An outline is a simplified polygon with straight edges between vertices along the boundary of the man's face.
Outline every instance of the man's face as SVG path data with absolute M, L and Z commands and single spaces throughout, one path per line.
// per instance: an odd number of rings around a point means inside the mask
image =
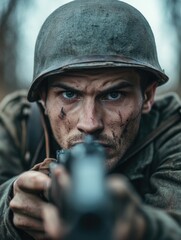
M 106 163 L 109 169 L 112 168 L 125 153 L 135 138 L 138 131 L 142 112 L 143 102 L 143 94 L 141 90 L 139 74 L 133 70 L 128 70 L 109 69 L 105 70 L 90 70 L 79 72 L 66 73 L 66 74 L 49 81 L 47 93 L 42 97 L 45 105 L 46 112 L 48 116 L 55 139 L 61 147 L 66 149 L 72 147 L 78 143 L 83 142 L 85 135 L 89 134 L 93 136 L 95 140 L 101 144 L 105 148 L 107 155 L 107 159 Z

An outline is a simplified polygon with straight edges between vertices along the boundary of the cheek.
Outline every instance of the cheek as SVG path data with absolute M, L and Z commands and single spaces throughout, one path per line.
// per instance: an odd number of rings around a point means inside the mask
M 141 115 L 143 102 L 142 103 L 142 99 L 140 96 L 140 99 L 127 105 L 127 106 L 119 110 L 118 113 L 120 119 L 121 127 L 123 127 L 129 123 L 129 122 L 133 122 Z
M 72 116 L 64 106 L 56 107 L 56 105 L 53 106 L 55 107 L 51 107 L 52 105 L 51 106 L 47 106 L 47 115 L 48 115 L 52 131 L 54 136 L 57 141 L 61 146 L 66 148 L 66 142 L 70 134 L 74 128 L 76 123 L 75 121 L 75 117 L 72 117 Z
M 107 123 L 108 129 L 110 129 L 112 133 L 113 137 L 119 137 L 124 131 L 124 133 L 128 131 L 130 132 L 130 128 L 134 128 L 134 124 L 136 129 L 137 123 L 138 121 L 139 123 L 142 110 L 141 103 L 140 105 L 132 106 L 127 106 L 123 108 L 123 107 L 115 111 L 108 115 L 110 116 L 108 120 L 107 118 Z
M 133 96 L 127 97 L 124 101 L 119 103 L 120 104 L 113 104 L 107 108 L 107 115 L 109 115 L 111 120 L 119 121 L 119 122 L 121 126 L 125 124 L 127 120 L 127 119 L 134 118 L 139 114 L 142 109 L 143 103 L 143 98 L 141 92 L 136 93 L 138 94 L 133 94 Z
M 141 118 L 142 108 L 138 106 L 135 107 L 137 108 L 130 108 L 130 110 L 125 113 L 126 112 L 119 112 L 119 115 L 121 119 L 121 133 L 122 133 L 120 137 L 119 142 L 122 142 L 122 144 L 128 147 L 134 139 L 136 137 L 139 127 L 140 120 Z
M 139 119 L 142 112 L 142 109 L 138 107 L 136 108 L 138 109 L 129 109 L 132 111 L 130 111 L 125 114 L 120 111 L 119 110 L 119 114 L 121 121 L 121 127 L 123 127 L 127 125 L 128 125 L 128 123 L 134 122 L 138 120 L 136 119 Z

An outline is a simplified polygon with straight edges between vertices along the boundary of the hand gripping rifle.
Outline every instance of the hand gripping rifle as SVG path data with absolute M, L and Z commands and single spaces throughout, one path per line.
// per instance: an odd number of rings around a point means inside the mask
M 60 215 L 70 227 L 70 232 L 65 240 L 111 240 L 113 220 L 114 216 L 112 209 L 111 202 L 105 186 L 105 153 L 103 148 L 97 143 L 93 141 L 92 137 L 87 136 L 84 142 L 76 145 L 71 150 L 57 151 L 57 163 L 64 165 L 70 174 L 72 185 L 71 192 L 65 194 L 60 187 L 56 178 L 52 170 L 52 185 L 49 192 L 51 201 L 57 206 Z

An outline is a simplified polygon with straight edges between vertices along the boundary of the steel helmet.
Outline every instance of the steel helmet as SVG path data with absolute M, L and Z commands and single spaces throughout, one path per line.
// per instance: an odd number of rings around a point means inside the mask
M 49 76 L 63 73 L 67 71 L 82 69 L 113 67 L 132 67 L 141 69 L 152 73 L 159 85 L 164 83 L 169 79 L 159 65 L 154 37 L 150 26 L 145 18 L 138 10 L 126 3 L 116 0 L 75 0 L 64 5 L 55 10 L 47 19 L 43 25 L 38 35 L 35 48 L 34 65 L 34 75 L 32 84 L 29 90 L 28 97 L 28 101 L 38 101 L 40 86 Z

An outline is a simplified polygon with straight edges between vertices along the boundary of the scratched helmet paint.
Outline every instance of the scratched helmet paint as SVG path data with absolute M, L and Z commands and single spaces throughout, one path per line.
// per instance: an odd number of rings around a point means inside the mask
M 112 67 L 132 67 L 141 69 L 152 73 L 159 85 L 164 84 L 168 79 L 159 64 L 157 54 L 154 37 L 151 29 L 147 21 L 140 12 L 133 7 L 123 2 L 116 0 L 76 0 L 60 7 L 51 14 L 44 23 L 39 33 L 35 47 L 34 68 L 34 74 L 33 81 L 28 94 L 29 101 L 35 101 L 39 99 L 39 92 L 42 82 L 46 81 L 47 77 L 68 71 L 82 69 Z

